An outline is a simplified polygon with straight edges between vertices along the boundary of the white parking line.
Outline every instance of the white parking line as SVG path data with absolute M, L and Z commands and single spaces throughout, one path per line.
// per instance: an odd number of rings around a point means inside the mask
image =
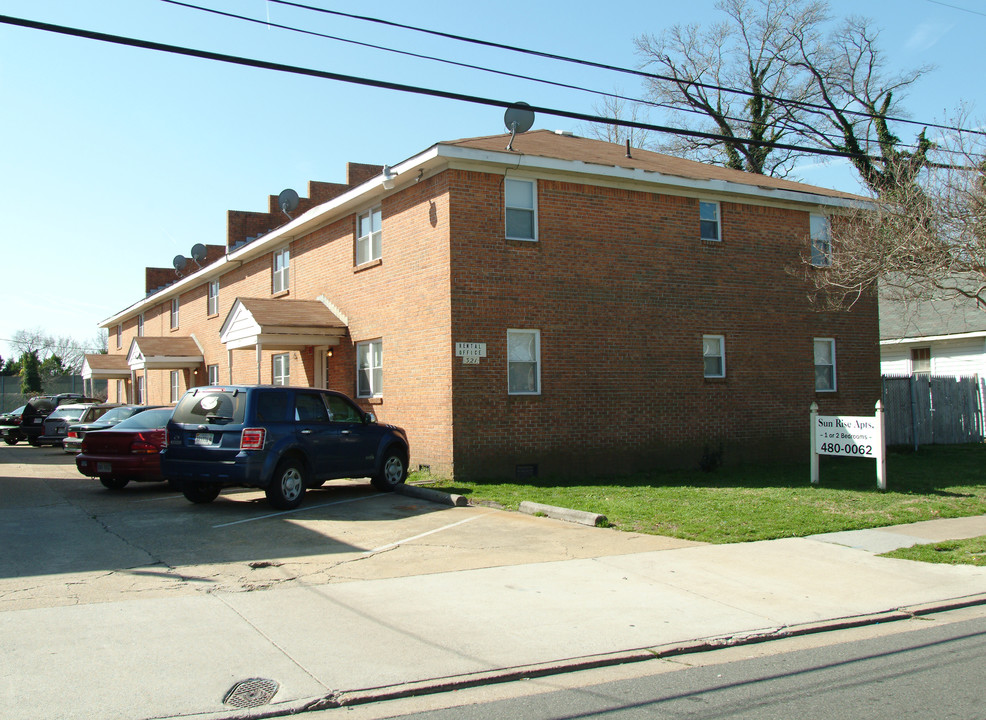
M 359 497 L 336 501 L 314 505 L 305 505 L 296 509 L 269 514 L 235 521 L 218 525 L 214 525 L 213 528 L 221 528 L 239 524 L 281 516 L 329 506 L 361 501 L 380 497 L 377 495 L 367 495 L 369 496 Z
M 396 547 L 404 543 L 410 542 L 457 526 L 480 518 L 489 513 L 489 512 L 471 517 L 418 535 L 400 540 L 371 550 L 366 551 L 362 554 L 372 554 Z

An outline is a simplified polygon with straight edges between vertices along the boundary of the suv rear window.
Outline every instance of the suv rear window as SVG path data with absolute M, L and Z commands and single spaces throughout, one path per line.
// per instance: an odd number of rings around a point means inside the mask
M 203 424 L 210 424 L 243 423 L 247 394 L 238 390 L 195 390 L 183 396 L 174 410 L 173 419 L 176 423 Z

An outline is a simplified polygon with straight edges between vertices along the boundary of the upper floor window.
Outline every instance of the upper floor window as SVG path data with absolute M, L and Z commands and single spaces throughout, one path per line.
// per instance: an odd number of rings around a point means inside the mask
M 179 299 L 176 297 L 171 300 L 170 317 L 170 329 L 179 329 Z
M 508 394 L 540 394 L 540 330 L 507 330 Z
M 359 265 L 382 258 L 382 209 L 378 207 L 357 216 L 356 264 Z
M 721 241 L 720 208 L 718 202 L 708 201 L 700 201 L 699 205 L 700 223 L 700 239 L 707 241 Z
M 382 396 L 382 340 L 369 341 L 357 343 L 357 396 L 362 398 Z
M 122 346 L 122 324 L 118 324 L 116 328 L 116 346 L 119 350 Z
M 137 320 L 137 333 L 138 337 L 144 337 L 144 313 L 139 313 Z
M 835 347 L 835 340 L 828 338 L 815 338 L 814 346 L 815 390 L 821 392 L 830 392 L 836 390 Z
M 272 384 L 275 385 L 285 386 L 290 384 L 290 353 L 276 354 L 272 358 Z
M 723 335 L 703 335 L 703 342 L 704 378 L 721 378 L 725 377 L 725 355 L 724 346 L 725 340 Z
M 829 218 L 821 215 L 810 214 L 811 264 L 817 266 L 830 266 L 832 261 L 831 256 L 831 235 Z
M 536 186 L 534 181 L 530 180 L 506 179 L 504 187 L 506 227 L 506 238 L 511 239 L 537 241 L 536 205 Z
M 278 293 L 288 291 L 289 287 L 290 252 L 289 247 L 273 253 L 272 278 L 272 293 Z
M 207 299 L 207 316 L 217 315 L 219 312 L 219 280 L 208 282 Z

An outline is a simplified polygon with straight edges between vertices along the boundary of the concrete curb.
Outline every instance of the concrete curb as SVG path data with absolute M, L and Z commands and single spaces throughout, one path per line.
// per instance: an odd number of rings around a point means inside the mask
M 572 522 L 595 527 L 607 523 L 607 518 L 603 515 L 589 512 L 557 507 L 529 501 L 521 501 L 519 508 L 520 512 L 533 515 L 541 514 L 551 518 Z
M 469 504 L 467 498 L 461 495 L 448 493 L 433 489 L 413 485 L 401 484 L 396 489 L 397 492 L 408 496 L 431 501 L 436 503 L 459 507 L 466 506 Z
M 761 643 L 788 638 L 909 619 L 920 616 L 986 604 L 986 593 L 983 593 L 883 611 L 869 614 L 759 630 L 745 633 L 710 637 L 666 645 L 578 657 L 549 662 L 418 681 L 389 686 L 332 692 L 325 696 L 297 700 L 255 708 L 182 716 L 198 720 L 255 720 L 292 715 L 309 711 L 346 707 L 464 689 L 474 687 L 665 658 Z
M 452 691 L 477 686 L 645 661 L 765 642 L 769 641 L 909 619 L 919 616 L 986 604 L 986 594 L 979 594 L 858 616 L 852 616 L 783 627 L 765 629 L 737 635 L 717 636 L 663 646 L 637 649 L 568 659 L 547 663 L 509 668 L 383 687 L 335 693 L 314 708 L 342 707 L 403 698 L 419 695 Z

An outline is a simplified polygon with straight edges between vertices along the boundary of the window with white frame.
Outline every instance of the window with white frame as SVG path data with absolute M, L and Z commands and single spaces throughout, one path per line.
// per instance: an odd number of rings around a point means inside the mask
M 143 405 L 146 404 L 146 384 L 144 375 L 139 375 L 137 379 L 137 404 Z
M 504 189 L 505 205 L 505 218 L 506 238 L 511 239 L 533 241 L 537 240 L 536 205 L 536 185 L 534 180 L 505 179 Z
M 176 297 L 171 300 L 170 317 L 170 329 L 179 329 L 179 298 Z
M 144 337 L 144 313 L 139 313 L 137 320 L 137 333 L 138 337 Z
M 180 371 L 172 370 L 170 373 L 170 402 L 175 403 L 177 402 L 180 396 Z
M 381 207 L 372 209 L 357 216 L 356 264 L 359 265 L 382 258 L 382 216 Z
M 122 347 L 122 324 L 118 324 L 116 328 L 116 346 L 118 349 Z
M 830 266 L 832 261 L 831 254 L 831 232 L 829 219 L 822 215 L 810 214 L 811 264 L 817 266 Z
M 207 315 L 211 316 L 219 314 L 219 280 L 208 282 L 207 297 Z
M 276 354 L 272 356 L 272 384 L 275 385 L 285 386 L 290 384 L 290 362 L 289 353 Z
M 213 386 L 219 385 L 219 364 L 207 365 L 208 385 Z
M 911 348 L 911 371 L 912 375 L 930 377 L 931 373 L 931 347 Z
M 290 251 L 288 247 L 273 253 L 272 268 L 272 293 L 278 293 L 287 291 L 289 287 Z
M 124 403 L 123 386 L 124 388 L 123 381 L 118 379 L 116 382 L 116 402 L 120 403 Z
M 357 343 L 357 396 L 362 398 L 382 396 L 382 340 L 376 340 Z
M 540 330 L 512 329 L 507 331 L 507 350 L 508 394 L 515 395 L 533 395 L 540 394 Z
M 814 354 L 815 388 L 817 392 L 831 392 L 836 390 L 835 340 L 830 338 L 814 338 Z
M 725 338 L 721 335 L 703 335 L 703 342 L 704 378 L 721 378 L 725 377 Z
M 705 241 L 721 241 L 720 207 L 718 202 L 710 201 L 699 201 L 700 227 L 700 238 Z

